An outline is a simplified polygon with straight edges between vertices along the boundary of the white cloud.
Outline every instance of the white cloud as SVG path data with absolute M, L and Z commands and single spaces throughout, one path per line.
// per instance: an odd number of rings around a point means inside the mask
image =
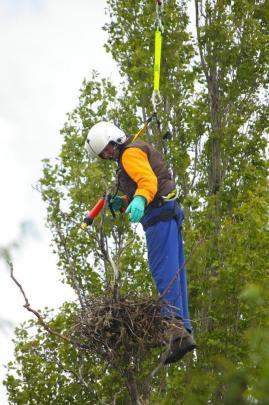
M 31 186 L 37 182 L 41 172 L 41 159 L 57 156 L 61 143 L 59 132 L 66 118 L 66 114 L 76 106 L 82 81 L 94 68 L 103 75 L 118 79 L 115 65 L 103 49 L 106 34 L 100 29 L 105 22 L 105 0 L 92 1 L 88 0 L 0 0 L 0 45 L 1 53 L 0 76 L 0 179 L 1 189 L 0 210 L 1 214 L 0 229 L 0 247 L 17 238 L 21 221 L 30 220 L 35 222 L 40 234 L 40 240 L 28 240 L 16 257 L 15 264 L 16 274 L 26 290 L 33 307 L 56 306 L 65 300 L 74 297 L 68 287 L 60 285 L 55 258 L 51 253 L 49 233 L 44 226 L 45 209 L 39 195 Z M 23 302 L 21 295 L 10 279 L 4 266 L 0 263 L 0 319 L 10 319 L 14 324 L 29 317 L 26 310 L 22 308 Z M 5 336 L 0 334 L 0 380 L 4 371 L 2 366 L 12 355 L 11 335 Z M 0 381 L 0 397 L 4 396 Z

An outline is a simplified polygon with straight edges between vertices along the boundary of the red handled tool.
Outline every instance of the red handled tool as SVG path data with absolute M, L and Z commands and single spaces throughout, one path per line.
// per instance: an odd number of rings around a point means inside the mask
M 91 210 L 86 217 L 85 217 L 81 226 L 82 229 L 86 229 L 88 227 L 86 226 L 92 225 L 93 222 L 96 217 L 97 217 L 104 207 L 106 203 L 106 201 L 108 202 L 108 206 L 114 218 L 115 218 L 115 213 L 110 203 L 111 198 L 113 198 L 110 194 L 106 197 L 101 198 Z M 120 211 L 123 212 L 126 210 L 124 209 Z
M 104 197 L 102 198 L 101 198 L 91 210 L 88 214 L 86 218 L 85 216 L 83 223 L 81 224 L 81 228 L 84 229 L 88 228 L 86 227 L 92 224 L 94 220 L 99 214 L 102 210 L 104 207 L 106 202 L 106 198 Z

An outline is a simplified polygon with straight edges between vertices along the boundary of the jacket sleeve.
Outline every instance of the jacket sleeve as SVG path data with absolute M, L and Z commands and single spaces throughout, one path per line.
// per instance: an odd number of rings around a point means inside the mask
M 131 179 L 137 184 L 137 188 L 135 194 L 142 196 L 146 199 L 148 204 L 153 200 L 157 192 L 158 186 L 158 181 L 156 176 L 152 169 L 150 164 L 146 153 L 139 148 L 134 147 L 132 148 L 128 148 L 124 151 L 121 159 L 123 167 L 126 172 Z

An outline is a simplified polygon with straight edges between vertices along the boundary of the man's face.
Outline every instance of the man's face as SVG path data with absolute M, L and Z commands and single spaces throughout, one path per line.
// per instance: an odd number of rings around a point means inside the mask
M 103 150 L 99 155 L 102 159 L 115 160 L 117 159 L 119 155 L 119 151 L 117 148 L 117 146 L 111 143 L 109 143 Z

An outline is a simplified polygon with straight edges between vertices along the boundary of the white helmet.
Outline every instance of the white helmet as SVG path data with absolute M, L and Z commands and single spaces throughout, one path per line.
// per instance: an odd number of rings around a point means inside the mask
M 103 150 L 108 144 L 108 143 L 113 141 L 118 144 L 122 144 L 127 140 L 125 133 L 115 125 L 109 122 L 100 122 L 96 124 L 89 130 L 85 144 L 85 148 L 88 154 L 89 158 L 93 158 L 100 154 Z

